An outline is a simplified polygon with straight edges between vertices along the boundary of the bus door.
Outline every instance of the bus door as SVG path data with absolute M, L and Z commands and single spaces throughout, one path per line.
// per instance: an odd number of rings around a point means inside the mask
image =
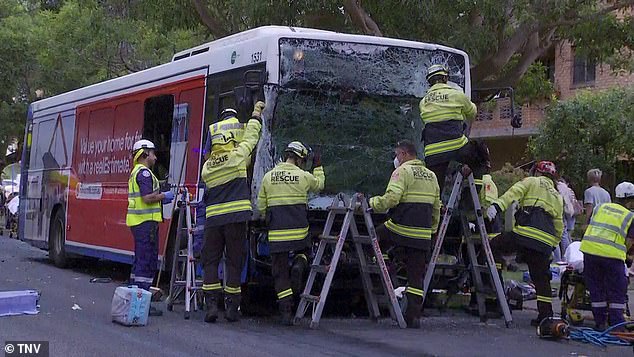
M 172 128 L 171 137 L 169 173 L 167 179 L 168 184 L 172 187 L 179 187 L 185 184 L 187 154 L 188 154 L 187 146 L 189 129 L 190 107 L 190 103 L 179 103 L 174 106 L 172 121 Z M 163 214 L 166 219 L 171 218 L 173 208 L 173 204 L 164 206 Z

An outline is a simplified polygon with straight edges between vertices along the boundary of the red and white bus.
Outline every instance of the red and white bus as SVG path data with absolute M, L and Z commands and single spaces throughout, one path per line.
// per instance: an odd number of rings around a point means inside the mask
M 471 95 L 469 59 L 465 52 L 443 46 L 395 39 L 346 34 L 310 29 L 270 26 L 243 32 L 175 54 L 169 63 L 35 102 L 29 108 L 22 161 L 19 222 L 19 238 L 49 251 L 50 258 L 62 267 L 68 255 L 90 256 L 127 263 L 133 260 L 133 239 L 125 223 L 131 146 L 139 138 L 151 139 L 158 147 L 157 177 L 172 185 L 187 185 L 193 189 L 198 185 L 207 126 L 215 121 L 222 108 L 235 107 L 240 113 L 240 119 L 246 121 L 252 106 L 252 93 L 259 92 L 265 96 L 264 128 L 253 164 L 252 195 L 256 196 L 260 179 L 274 164 L 288 141 L 299 140 L 321 148 L 326 172 L 326 188 L 322 196 L 312 197 L 308 206 L 317 213 L 329 203 L 328 196 L 341 191 L 356 191 L 375 194 L 383 191 L 392 168 L 391 147 L 396 140 L 407 138 L 419 143 L 422 128 L 417 104 L 427 90 L 426 71 L 431 64 L 444 63 L 451 69 L 450 81 Z M 160 227 L 160 255 L 165 255 L 168 238 L 173 232 L 172 219 L 174 204 L 164 207 L 165 222 Z

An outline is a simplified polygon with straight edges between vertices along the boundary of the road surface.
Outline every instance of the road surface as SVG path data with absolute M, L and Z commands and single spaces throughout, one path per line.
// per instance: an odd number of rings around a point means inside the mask
M 41 292 L 39 315 L 0 317 L 0 344 L 12 340 L 44 340 L 50 343 L 50 356 L 273 356 L 446 356 L 618 356 L 631 355 L 632 347 L 610 347 L 605 349 L 570 341 L 548 341 L 537 338 L 534 329 L 529 326 L 529 321 L 537 313 L 533 310 L 514 311 L 515 326 L 507 330 L 501 320 L 492 320 L 486 324 L 479 323 L 478 318 L 455 311 L 424 318 L 421 330 L 399 330 L 387 319 L 376 324 L 361 318 L 323 318 L 319 330 L 310 330 L 307 326 L 281 327 L 271 318 L 245 318 L 234 324 L 223 322 L 208 325 L 202 321 L 203 312 L 195 312 L 187 322 L 182 316 L 182 306 L 175 306 L 174 311 L 151 319 L 147 327 L 123 327 L 110 321 L 110 306 L 114 289 L 121 284 L 128 271 L 124 266 L 103 262 L 83 261 L 70 269 L 58 269 L 47 262 L 47 253 L 18 240 L 0 237 L 0 291 L 36 289 Z M 89 283 L 91 277 L 113 277 L 113 283 Z M 76 303 L 82 310 L 72 309 Z

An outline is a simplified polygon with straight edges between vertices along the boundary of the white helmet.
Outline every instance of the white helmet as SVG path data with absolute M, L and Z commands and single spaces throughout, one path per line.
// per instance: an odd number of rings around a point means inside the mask
M 135 152 L 141 149 L 155 149 L 155 144 L 150 141 L 145 139 L 141 139 L 141 140 L 136 141 L 133 145 L 132 151 Z
M 630 182 L 625 181 L 617 185 L 615 189 L 616 198 L 634 198 L 634 184 Z

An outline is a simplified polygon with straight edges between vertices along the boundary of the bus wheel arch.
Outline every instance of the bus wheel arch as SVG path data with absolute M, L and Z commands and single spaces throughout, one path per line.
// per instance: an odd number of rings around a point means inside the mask
M 65 249 L 65 229 L 66 225 L 64 208 L 59 204 L 54 207 L 52 212 L 49 229 L 49 238 L 48 240 L 49 256 L 50 261 L 58 268 L 66 268 L 68 261 Z

